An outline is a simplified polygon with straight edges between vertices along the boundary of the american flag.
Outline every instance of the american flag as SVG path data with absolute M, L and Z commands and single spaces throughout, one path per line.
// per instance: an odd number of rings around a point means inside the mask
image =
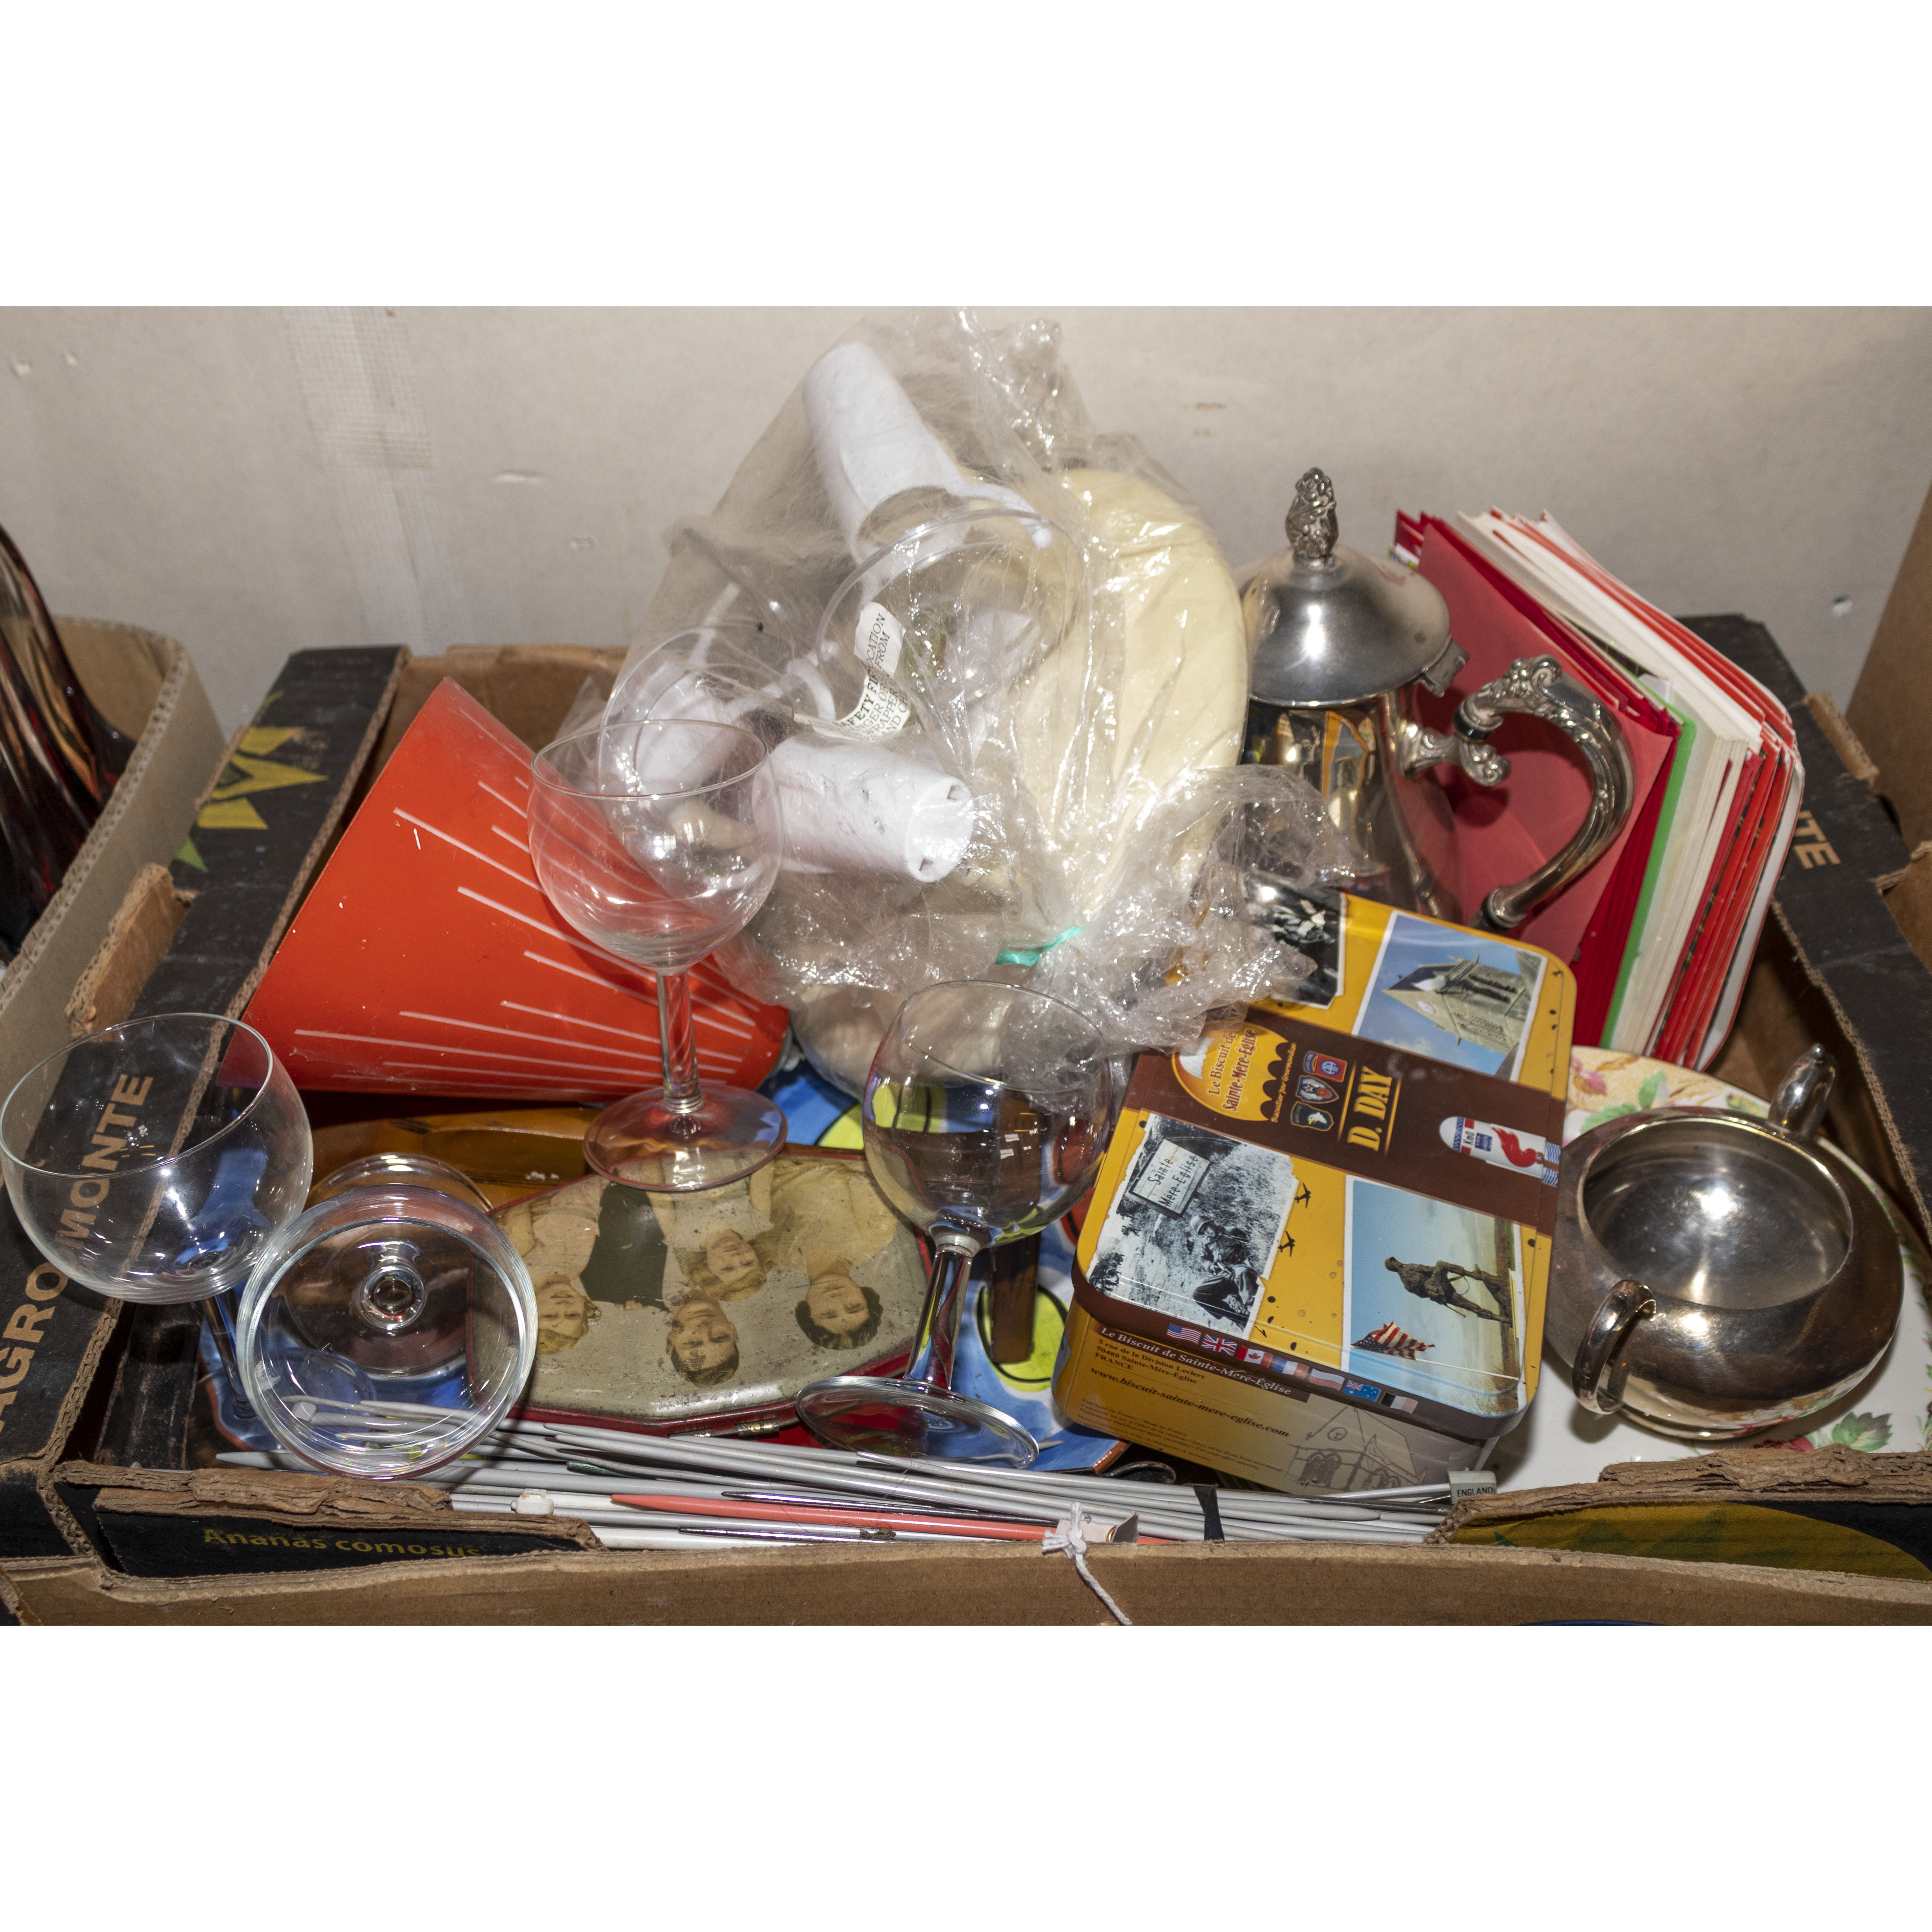
M 1372 1330 L 1354 1345 L 1357 1348 L 1413 1360 L 1434 1345 L 1410 1336 L 1391 1320 Z

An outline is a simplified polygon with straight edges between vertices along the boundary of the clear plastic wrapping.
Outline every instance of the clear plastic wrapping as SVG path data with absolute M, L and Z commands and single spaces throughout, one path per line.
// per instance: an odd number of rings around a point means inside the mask
M 965 316 L 919 314 L 866 322 L 814 365 L 743 464 L 714 513 L 674 526 L 670 566 L 609 706 L 612 723 L 651 716 L 726 716 L 760 730 L 772 747 L 787 819 L 786 864 L 764 911 L 718 958 L 741 991 L 790 1006 L 807 1051 L 848 1081 L 898 998 L 922 983 L 988 974 L 1025 976 L 1091 1016 L 1117 1048 L 1186 1043 L 1211 1007 L 1293 989 L 1307 964 L 1250 923 L 1240 886 L 1244 860 L 1308 884 L 1342 877 L 1347 856 L 1307 784 L 1276 768 L 1238 766 L 1248 662 L 1238 596 L 1219 546 L 1198 512 L 1132 439 L 1095 433 L 1046 322 L 995 334 Z

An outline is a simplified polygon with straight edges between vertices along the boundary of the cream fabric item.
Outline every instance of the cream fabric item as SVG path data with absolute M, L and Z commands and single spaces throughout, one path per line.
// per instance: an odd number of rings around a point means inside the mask
M 1094 603 L 1115 600 L 1121 614 L 1114 662 L 1100 646 L 1109 627 L 1096 622 L 1091 674 L 1076 640 L 1047 656 L 1017 692 L 1023 777 L 1043 811 L 1052 814 L 1065 793 L 1067 748 L 1098 722 L 1088 713 L 1096 705 L 1112 707 L 1112 790 L 1090 773 L 1088 812 L 1066 830 L 1068 878 L 1083 916 L 1092 914 L 1131 854 L 1128 830 L 1158 794 L 1186 771 L 1229 768 L 1238 761 L 1246 714 L 1248 654 L 1238 592 L 1216 538 L 1205 525 L 1150 482 L 1114 471 L 1079 468 L 1047 476 L 1034 506 L 1046 516 L 1090 536 L 1098 575 Z

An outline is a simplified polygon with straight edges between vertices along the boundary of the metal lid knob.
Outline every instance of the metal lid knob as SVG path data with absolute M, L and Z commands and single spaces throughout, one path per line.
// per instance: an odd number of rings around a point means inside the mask
M 1298 480 L 1294 499 L 1286 519 L 1286 530 L 1296 562 L 1306 566 L 1330 562 L 1340 532 L 1334 485 L 1324 471 L 1311 466 Z
M 1365 700 L 1424 677 L 1451 647 L 1448 611 L 1439 593 L 1424 578 L 1393 562 L 1374 559 L 1339 542 L 1336 495 L 1331 480 L 1320 468 L 1310 468 L 1300 478 L 1286 523 L 1289 545 L 1262 563 L 1243 587 L 1243 608 L 1251 651 L 1250 691 L 1255 699 L 1278 705 L 1334 705 Z

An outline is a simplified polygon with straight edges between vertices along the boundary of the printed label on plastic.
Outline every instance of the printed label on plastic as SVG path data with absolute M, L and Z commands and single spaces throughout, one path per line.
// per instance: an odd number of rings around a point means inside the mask
M 868 668 L 889 679 L 895 673 L 902 651 L 903 628 L 890 612 L 875 602 L 866 604 L 859 616 L 854 641 L 855 654 Z

